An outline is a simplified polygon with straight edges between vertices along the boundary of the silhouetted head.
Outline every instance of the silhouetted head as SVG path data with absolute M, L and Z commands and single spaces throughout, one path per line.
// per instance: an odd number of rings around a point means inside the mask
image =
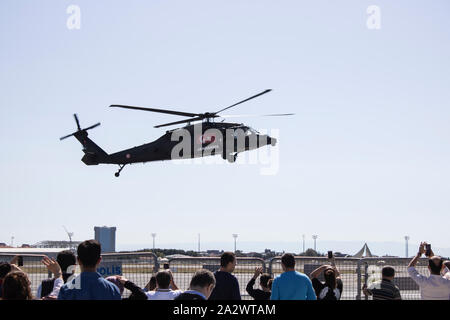
M 290 269 L 294 269 L 295 267 L 295 257 L 290 253 L 286 253 L 282 255 L 281 260 L 283 270 Z
M 207 299 L 208 299 L 215 286 L 216 282 L 214 274 L 211 271 L 204 269 L 196 271 L 196 272 L 192 278 L 189 286 L 191 290 L 195 290 L 204 294 L 206 298 Z
M 395 276 L 395 269 L 392 267 L 390 266 L 386 266 L 382 268 L 382 277 L 383 279 L 392 280 Z
M 101 247 L 100 243 L 95 240 L 87 240 L 81 243 L 80 243 L 77 249 L 77 258 L 79 263 L 81 267 L 86 268 L 94 268 L 100 263 L 101 259 Z
M 428 261 L 428 267 L 431 274 L 436 275 L 440 275 L 443 268 L 443 259 L 439 256 L 432 256 Z
M 64 250 L 64 251 L 59 252 L 56 259 L 61 268 L 61 269 L 63 273 L 67 272 L 67 268 L 70 266 L 76 265 L 76 259 L 75 255 L 72 251 L 68 250 Z
M 234 271 L 236 264 L 236 257 L 234 253 L 232 252 L 225 252 L 221 255 L 220 264 L 222 269 L 227 272 L 231 272 L 230 273 Z
M 156 275 L 156 280 L 157 288 L 162 289 L 168 289 L 171 281 L 171 275 L 169 271 L 163 270 L 161 271 L 159 271 Z
M 272 278 L 269 273 L 265 273 L 260 276 L 260 284 L 262 288 L 268 288 L 268 284 L 269 280 L 273 279 Z
M 0 279 L 3 279 L 11 270 L 12 269 L 10 264 L 6 262 L 0 264 Z
M 3 280 L 2 289 L 3 293 L 2 296 L 3 300 L 32 300 L 31 287 L 31 283 L 28 278 L 28 277 L 24 272 L 20 271 L 15 271 L 7 274 Z

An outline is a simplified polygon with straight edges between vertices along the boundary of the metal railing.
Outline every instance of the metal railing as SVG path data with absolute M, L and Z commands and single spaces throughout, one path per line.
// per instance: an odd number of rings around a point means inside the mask
M 335 258 L 336 265 L 340 272 L 343 285 L 342 300 L 365 300 L 372 299 L 361 292 L 364 284 L 369 285 L 373 282 L 381 279 L 381 270 L 383 266 L 392 266 L 396 272 L 394 283 L 399 287 L 402 299 L 420 299 L 420 292 L 418 286 L 408 275 L 407 268 L 410 258 L 377 257 L 379 258 Z M 152 275 L 161 270 L 156 254 L 148 253 L 114 253 L 102 254 L 102 261 L 97 270 L 103 276 L 122 275 L 142 288 L 146 286 Z M 190 281 L 196 270 L 207 269 L 213 272 L 220 269 L 220 257 L 194 257 L 184 258 L 173 258 L 168 261 L 169 267 L 172 272 L 176 285 L 182 290 L 188 289 Z M 259 258 L 237 257 L 237 264 L 233 274 L 238 278 L 242 299 L 252 299 L 246 291 L 246 285 L 253 276 L 256 267 L 262 267 L 263 271 L 275 277 L 283 272 L 281 265 L 281 257 L 276 257 L 265 261 Z M 31 283 L 32 292 L 35 296 L 38 287 L 42 280 L 47 279 L 52 276 L 41 262 L 44 255 L 22 254 L 24 264 L 21 269 L 27 273 Z M 329 262 L 326 257 L 295 257 L 296 262 L 295 269 L 309 276 L 314 269 Z M 428 259 L 419 259 L 416 269 L 423 275 L 430 275 L 427 267 Z M 0 261 L 8 262 L 16 255 L 12 254 L 0 254 Z M 128 297 L 130 292 L 125 289 L 123 296 Z M 318 279 L 323 281 L 323 274 Z M 258 280 L 254 286 L 259 287 Z M 77 267 L 76 273 L 80 272 Z
M 213 272 L 220 269 L 220 257 L 194 257 L 190 258 L 173 258 L 169 260 L 169 267 L 172 272 L 174 279 L 176 285 L 182 290 L 188 289 L 192 277 L 197 270 L 202 269 L 207 269 Z M 247 284 L 253 276 L 256 267 L 262 267 L 264 272 L 266 272 L 266 265 L 263 259 L 257 258 L 237 257 L 237 263 L 233 275 L 238 279 L 241 296 L 244 300 L 252 299 L 246 291 L 246 286 Z M 255 287 L 259 287 L 258 282 Z

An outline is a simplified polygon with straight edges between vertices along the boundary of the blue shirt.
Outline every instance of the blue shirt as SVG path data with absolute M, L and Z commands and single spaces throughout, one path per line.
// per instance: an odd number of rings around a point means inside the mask
M 274 279 L 272 286 L 271 300 L 316 300 L 316 296 L 313 288 L 311 280 L 305 274 L 294 271 L 289 271 L 281 274 Z
M 58 297 L 59 300 L 121 300 L 121 295 L 118 287 L 105 279 L 97 272 L 82 272 L 80 275 L 63 285 L 60 290 Z

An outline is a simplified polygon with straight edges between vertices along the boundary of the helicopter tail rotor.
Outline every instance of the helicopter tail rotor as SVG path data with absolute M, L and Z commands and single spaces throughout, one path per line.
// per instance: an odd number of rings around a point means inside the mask
M 74 113 L 75 123 L 76 121 L 78 131 L 75 132 L 65 136 L 61 137 L 60 140 L 63 140 L 67 138 L 75 135 L 79 133 L 83 133 L 84 132 L 87 136 L 87 132 L 86 131 L 94 128 L 100 125 L 100 123 L 95 124 L 84 129 L 81 129 L 80 123 L 78 118 L 76 113 L 75 115 Z

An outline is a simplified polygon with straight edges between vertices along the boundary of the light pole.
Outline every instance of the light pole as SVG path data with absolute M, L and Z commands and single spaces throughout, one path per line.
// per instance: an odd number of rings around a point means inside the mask
M 153 239 L 153 252 L 155 249 L 155 241 L 156 233 L 152 233 L 151 235 Z
M 314 241 L 314 251 L 316 251 L 316 240 L 318 237 L 318 235 L 313 235 L 312 237 Z
M 411 238 L 408 236 L 406 236 L 404 237 L 405 241 L 405 256 L 407 259 L 409 255 L 408 252 L 408 240 Z
M 198 253 L 200 253 L 200 232 L 198 235 Z
M 239 234 L 234 234 L 232 235 L 234 239 L 234 251 L 236 254 L 236 242 L 238 235 Z
M 305 251 L 305 234 L 302 235 L 303 243 L 303 254 Z
M 16 237 L 12 236 L 11 237 L 11 247 L 13 247 L 14 242 L 14 238 Z

